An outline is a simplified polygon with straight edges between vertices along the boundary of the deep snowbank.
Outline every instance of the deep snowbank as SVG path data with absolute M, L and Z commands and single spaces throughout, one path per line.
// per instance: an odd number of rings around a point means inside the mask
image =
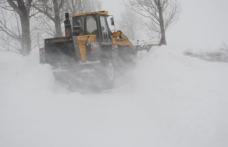
M 29 57 L 24 58 L 10 53 L 0 52 L 0 147 L 48 147 L 52 146 L 59 147 L 65 146 L 70 147 L 80 146 L 87 147 L 114 147 L 119 146 L 124 147 L 128 146 L 137 147 L 145 146 L 170 147 L 213 147 L 215 146 L 224 147 L 228 145 L 226 138 L 228 134 L 227 104 L 228 70 L 227 64 L 223 63 L 211 63 L 188 57 L 174 51 L 169 48 L 161 48 L 152 52 L 144 58 L 140 60 L 136 68 L 129 76 L 126 84 L 111 91 L 100 94 L 87 94 L 71 93 L 55 83 L 50 67 L 46 65 L 39 65 L 36 52 Z

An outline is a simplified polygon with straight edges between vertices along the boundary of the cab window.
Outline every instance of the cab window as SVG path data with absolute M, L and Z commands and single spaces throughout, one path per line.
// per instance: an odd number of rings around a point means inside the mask
M 96 34 L 97 32 L 97 23 L 95 17 L 91 16 L 89 16 L 86 18 L 86 22 L 87 32 L 89 34 Z
M 80 27 L 80 31 L 83 32 L 84 32 L 84 17 L 74 17 L 73 20 L 73 28 L 77 28 Z
M 103 39 L 106 40 L 110 39 L 109 36 L 109 30 L 108 25 L 106 19 L 106 17 L 102 16 L 100 17 L 101 25 L 101 30 Z

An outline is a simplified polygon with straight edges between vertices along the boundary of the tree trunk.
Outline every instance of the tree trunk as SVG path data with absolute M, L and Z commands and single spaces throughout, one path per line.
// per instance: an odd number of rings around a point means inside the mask
M 158 4 L 159 16 L 160 29 L 161 33 L 160 31 L 161 35 L 160 33 L 161 37 L 159 46 L 160 45 L 167 45 L 166 36 L 165 28 L 164 23 L 163 13 L 163 9 L 161 5 L 161 1 L 159 0 L 158 0 Z
M 21 49 L 22 47 L 21 53 L 24 55 L 28 55 L 30 53 L 31 49 L 31 41 L 30 26 L 30 19 L 28 15 L 26 14 L 25 14 L 21 16 L 20 14 L 21 26 L 22 31 L 21 38 Z
M 30 25 L 30 15 L 29 17 L 31 5 L 32 0 L 26 0 L 28 1 L 20 0 L 16 0 L 18 1 L 12 0 L 7 0 L 8 4 L 13 8 L 15 12 L 19 15 L 21 24 L 21 41 L 20 39 L 21 47 L 21 51 L 22 55 L 28 55 L 30 53 L 31 49 L 31 42 Z
M 62 36 L 62 30 L 61 25 L 60 12 L 59 7 L 58 0 L 53 0 L 54 10 L 55 17 L 54 18 L 55 28 L 56 32 L 55 36 L 58 37 Z

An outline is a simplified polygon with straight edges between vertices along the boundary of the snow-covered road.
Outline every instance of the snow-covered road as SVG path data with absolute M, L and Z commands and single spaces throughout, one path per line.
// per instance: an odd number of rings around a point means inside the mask
M 228 63 L 221 63 L 209 62 L 185 56 L 181 53 L 169 48 L 159 48 L 140 60 L 135 70 L 129 76 L 127 82 L 114 90 L 98 94 L 89 94 L 71 93 L 55 83 L 50 67 L 46 65 L 39 65 L 38 58 L 35 53 L 28 57 L 21 57 L 17 55 L 0 51 L 0 147 L 118 147 L 227 147 L 228 127 L 227 109 L 228 103 Z

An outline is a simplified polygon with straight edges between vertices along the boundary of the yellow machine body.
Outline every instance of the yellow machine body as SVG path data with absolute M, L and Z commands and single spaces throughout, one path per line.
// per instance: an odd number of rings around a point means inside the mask
M 112 35 L 112 42 L 114 46 L 125 47 L 131 47 L 129 48 L 133 47 L 133 45 L 130 41 L 126 35 L 124 35 L 122 31 L 116 31 L 118 32 L 113 32 Z
M 86 62 L 87 60 L 87 44 L 91 43 L 95 43 L 96 41 L 96 35 L 82 35 L 84 36 L 80 36 L 76 37 L 76 41 L 79 48 L 79 50 L 81 61 Z

